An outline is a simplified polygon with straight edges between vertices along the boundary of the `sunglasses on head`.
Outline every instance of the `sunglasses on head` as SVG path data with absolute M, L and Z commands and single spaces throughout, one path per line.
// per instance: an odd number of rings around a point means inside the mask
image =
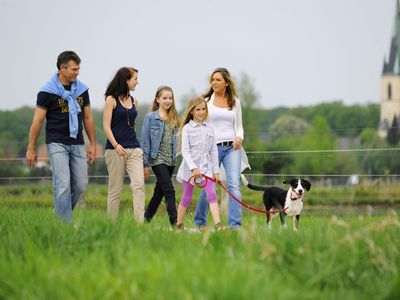
M 216 68 L 214 72 L 214 73 L 217 72 L 223 72 L 229 74 L 230 74 L 228 70 L 225 68 Z

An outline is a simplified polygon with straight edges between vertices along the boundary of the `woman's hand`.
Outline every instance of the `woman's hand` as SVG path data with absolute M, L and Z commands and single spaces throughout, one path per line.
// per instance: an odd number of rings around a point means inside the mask
M 233 142 L 233 146 L 234 150 L 237 150 L 241 148 L 242 146 L 242 139 L 239 137 L 235 137 L 235 138 Z
M 119 156 L 123 156 L 126 155 L 126 150 L 119 144 L 117 144 L 115 148 L 114 148 L 117 153 Z

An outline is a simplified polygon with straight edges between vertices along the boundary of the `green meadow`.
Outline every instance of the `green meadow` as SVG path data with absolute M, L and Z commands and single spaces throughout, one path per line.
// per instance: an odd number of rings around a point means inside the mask
M 90 187 L 85 200 L 85 207 L 74 211 L 72 225 L 58 220 L 53 213 L 51 189 L 42 185 L 26 186 L 18 188 L 10 186 L 0 188 L 0 299 L 339 299 L 400 299 L 400 220 L 395 209 L 389 209 L 381 214 L 336 214 L 334 208 L 321 214 L 306 209 L 300 221 L 300 232 L 294 232 L 291 228 L 291 218 L 287 229 L 280 229 L 278 219 L 274 218 L 272 231 L 265 227 L 265 216 L 245 211 L 242 229 L 215 233 L 211 230 L 205 233 L 197 232 L 193 225 L 193 214 L 189 213 L 184 223 L 189 230 L 175 233 L 169 226 L 163 206 L 150 224 L 136 224 L 132 217 L 129 191 L 124 191 L 120 216 L 116 222 L 110 221 L 105 211 L 106 187 Z M 246 198 L 261 199 L 260 194 L 249 194 L 245 191 Z

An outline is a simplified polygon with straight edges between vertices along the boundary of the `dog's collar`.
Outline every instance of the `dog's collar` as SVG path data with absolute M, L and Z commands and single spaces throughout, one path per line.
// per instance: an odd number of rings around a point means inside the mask
M 290 200 L 294 201 L 297 200 L 304 198 L 303 197 L 303 195 L 299 195 L 295 192 L 292 190 L 291 191 L 290 196 Z M 294 195 L 295 197 L 292 196 Z

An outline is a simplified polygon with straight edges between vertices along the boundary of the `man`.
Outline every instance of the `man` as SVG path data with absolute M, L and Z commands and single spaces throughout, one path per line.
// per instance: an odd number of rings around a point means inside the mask
M 93 116 L 90 106 L 88 87 L 77 79 L 80 68 L 80 58 L 74 51 L 64 51 L 58 56 L 57 65 L 58 70 L 49 81 L 43 86 L 38 94 L 35 112 L 29 134 L 29 143 L 26 155 L 26 161 L 29 166 L 34 166 L 37 162 L 36 144 L 44 120 L 46 117 L 46 145 L 52 168 L 55 212 L 61 218 L 69 222 L 72 218 L 72 211 L 86 189 L 88 182 L 88 173 L 87 160 L 92 164 L 95 160 L 96 145 L 95 138 L 95 128 Z M 90 143 L 86 155 L 82 131 L 82 120 Z

